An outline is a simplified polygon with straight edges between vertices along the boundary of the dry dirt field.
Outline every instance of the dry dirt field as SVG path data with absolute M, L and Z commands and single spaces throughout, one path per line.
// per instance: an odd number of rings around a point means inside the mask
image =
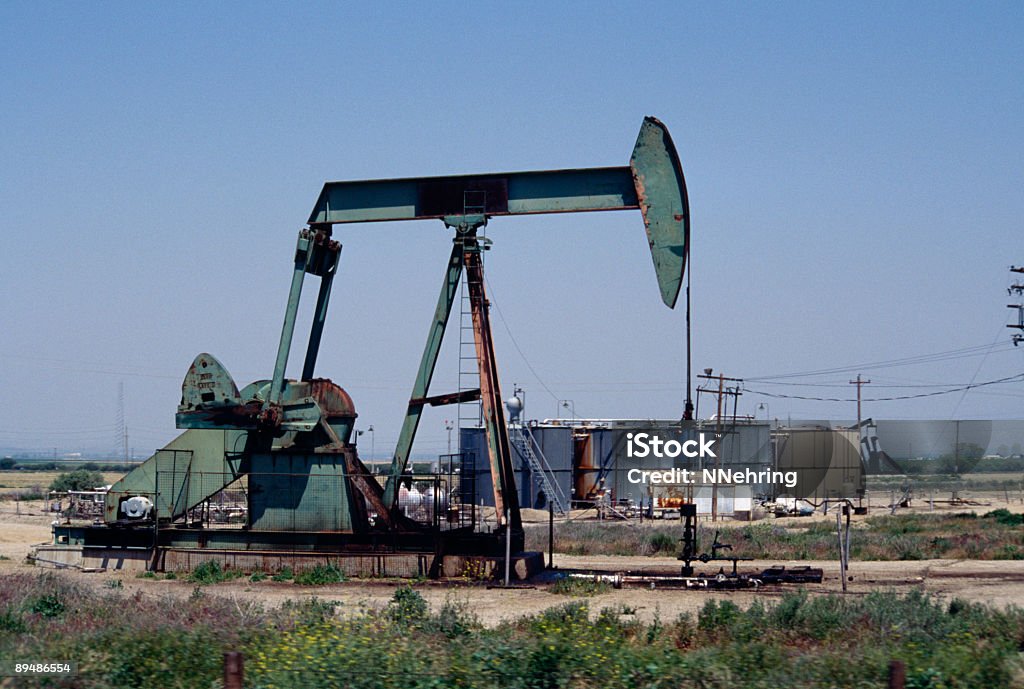
M 908 562 L 851 562 L 849 595 L 863 595 L 871 590 L 925 591 L 945 599 L 958 597 L 999 606 L 1024 605 L 1024 561 L 929 560 Z M 400 583 L 396 581 L 364 581 L 308 588 L 290 583 L 241 579 L 205 587 L 206 594 L 233 598 L 240 606 L 255 602 L 265 605 L 277 605 L 289 599 L 316 596 L 322 599 L 339 601 L 346 606 L 383 606 Z M 455 584 L 429 582 L 417 585 L 424 597 L 435 607 L 451 596 L 466 602 L 485 624 L 493 624 L 501 620 L 539 611 L 570 600 L 566 597 L 549 593 L 543 585 L 505 590 L 463 583 Z M 622 588 L 591 597 L 591 608 L 623 606 L 636 609 L 639 618 L 649 621 L 657 616 L 666 621 L 681 613 L 698 611 L 709 597 L 727 598 L 744 607 L 757 598 L 772 600 L 795 586 L 733 592 L 704 592 L 661 589 Z M 0 500 L 0 575 L 40 571 L 24 561 L 33 545 L 49 541 L 52 516 L 43 512 L 43 502 L 14 504 Z M 65 569 L 64 575 L 103 590 L 113 578 L 121 581 L 124 591 L 150 596 L 188 597 L 196 587 L 183 580 L 144 579 L 124 572 L 84 573 Z M 555 554 L 555 567 L 677 574 L 679 563 L 672 557 L 567 556 Z M 745 564 L 755 570 L 774 564 L 818 566 L 825 570 L 825 582 L 804 587 L 812 593 L 838 592 L 841 588 L 837 562 L 759 561 Z M 991 495 L 977 511 L 1008 507 L 1021 512 L 1020 502 L 1009 505 Z M 936 510 L 961 510 L 965 508 L 943 505 Z M 912 509 L 929 509 L 929 505 L 915 505 Z

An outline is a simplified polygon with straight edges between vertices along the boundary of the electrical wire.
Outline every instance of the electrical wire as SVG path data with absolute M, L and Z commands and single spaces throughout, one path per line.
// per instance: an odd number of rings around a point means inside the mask
M 929 354 L 823 369 L 743 378 L 750 382 L 766 382 L 786 379 L 837 374 L 938 362 L 978 356 L 988 356 L 991 352 L 999 350 L 1009 351 L 1013 346 L 1008 343 L 993 342 L 992 344 L 979 345 Z
M 530 363 L 523 352 L 504 317 L 501 309 L 494 297 L 494 291 L 485 274 L 484 278 L 489 295 L 489 302 L 495 309 L 503 326 L 508 334 L 513 345 L 521 358 L 534 377 L 544 390 L 557 402 L 563 399 L 555 394 L 545 383 Z
M 893 401 L 938 396 L 999 384 L 1020 381 L 1024 381 L 1024 373 L 1004 378 L 961 386 L 948 389 L 911 395 L 870 398 L 863 398 L 861 402 L 872 402 Z M 856 402 L 857 398 L 839 398 L 792 395 L 762 391 L 745 387 L 744 392 L 775 398 L 808 400 L 813 401 L 838 402 Z

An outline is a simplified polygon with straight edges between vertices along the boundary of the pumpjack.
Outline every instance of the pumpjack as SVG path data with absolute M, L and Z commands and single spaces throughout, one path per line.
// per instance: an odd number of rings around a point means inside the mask
M 649 116 L 643 122 L 628 166 L 326 183 L 296 243 L 289 293 L 272 377 L 239 388 L 218 358 L 204 352 L 195 358 L 184 379 L 175 425 L 184 432 L 112 486 L 106 497 L 104 525 L 66 533 L 64 542 L 151 545 L 153 549 L 194 548 L 255 551 L 308 550 L 319 552 L 503 551 L 503 535 L 510 532 L 514 551 L 523 548 L 522 525 L 491 329 L 481 253 L 490 244 L 479 232 L 491 219 L 511 215 L 637 210 L 642 214 L 662 301 L 671 309 L 676 305 L 687 261 L 690 219 L 686 187 L 678 155 L 666 126 Z M 342 246 L 333 235 L 334 225 L 437 219 L 453 232 L 452 248 L 390 468 L 382 485 L 358 457 L 352 434 L 357 415 L 352 399 L 341 386 L 314 374 Z M 454 529 L 445 532 L 445 544 L 438 546 L 436 533 L 404 515 L 398 499 L 422 413 L 426 407 L 480 401 L 500 537 Z M 479 389 L 430 395 L 431 381 L 463 272 L 471 309 Z M 188 516 L 224 488 L 243 478 L 248 502 L 244 528 L 233 530 L 197 529 Z M 285 377 L 305 275 L 321 279 L 300 378 Z

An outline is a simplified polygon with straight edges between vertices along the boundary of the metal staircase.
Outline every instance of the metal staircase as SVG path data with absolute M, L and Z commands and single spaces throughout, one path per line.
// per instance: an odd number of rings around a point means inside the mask
M 548 464 L 528 427 L 520 423 L 511 423 L 509 427 L 510 440 L 513 446 L 529 465 L 532 476 L 540 482 L 541 487 L 557 513 L 564 516 L 568 514 L 568 501 L 567 497 L 553 477 L 553 472 Z

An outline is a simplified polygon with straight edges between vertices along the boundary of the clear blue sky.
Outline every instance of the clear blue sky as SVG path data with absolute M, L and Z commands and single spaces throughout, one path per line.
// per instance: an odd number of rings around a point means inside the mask
M 864 397 L 903 395 L 1019 374 L 1024 368 L 1024 349 L 1008 345 L 1007 267 L 1024 263 L 1024 7 L 1019 3 L 265 3 L 5 3 L 0 8 L 0 446 L 66 450 L 114 448 L 119 382 L 125 383 L 130 443 L 142 454 L 170 440 L 181 379 L 196 353 L 213 352 L 242 384 L 271 374 L 296 238 L 325 180 L 626 164 L 643 115 L 656 115 L 669 126 L 683 160 L 693 213 L 694 366 L 747 378 L 843 367 L 974 347 L 989 348 L 915 366 L 861 369 L 873 382 Z M 530 417 L 554 416 L 564 398 L 583 416 L 677 417 L 684 392 L 683 315 L 660 304 L 638 213 L 494 219 L 488 269 L 491 295 L 536 377 L 496 316 L 496 340 L 504 390 L 525 386 Z M 344 250 L 318 372 L 346 387 L 356 400 L 360 428 L 374 424 L 377 454 L 394 444 L 450 244 L 441 222 L 342 227 Z M 1024 383 L 958 394 L 864 405 L 875 418 L 1022 418 Z M 762 397 L 751 391 L 846 398 L 853 389 L 783 385 L 749 382 L 741 414 L 766 401 L 773 417 L 852 418 L 854 404 Z M 417 450 L 431 453 L 444 447 L 443 410 L 426 417 Z M 451 347 L 440 362 L 434 392 L 454 390 L 457 364 Z M 844 385 L 853 371 L 793 379 L 789 382 Z

